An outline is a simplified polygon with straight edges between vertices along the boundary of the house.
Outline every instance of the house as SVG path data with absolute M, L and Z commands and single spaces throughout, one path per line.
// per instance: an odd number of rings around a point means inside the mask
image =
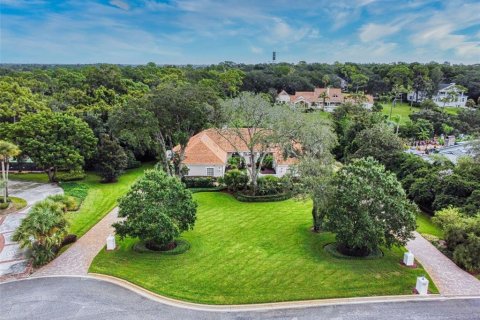
M 207 129 L 190 138 L 185 151 L 184 160 L 182 164 L 189 169 L 187 176 L 204 176 L 219 177 L 223 176 L 228 166 L 228 159 L 233 156 L 244 157 L 246 165 L 249 165 L 249 151 L 244 141 L 242 141 L 232 132 L 225 131 L 221 134 L 215 129 Z M 285 159 L 282 154 L 280 148 L 275 147 L 268 149 L 268 153 L 272 155 L 273 159 L 273 176 L 281 177 L 290 171 L 292 165 L 296 164 L 296 159 L 292 158 Z M 180 148 L 176 146 L 173 151 L 178 152 Z M 242 130 L 248 130 L 247 128 Z
M 354 95 L 345 93 L 339 88 L 332 88 L 328 87 L 326 88 L 315 88 L 314 91 L 298 91 L 293 95 L 289 95 L 286 91 L 282 90 L 278 95 L 276 100 L 280 103 L 287 103 L 293 105 L 303 105 L 306 107 L 314 109 L 323 109 L 326 111 L 332 112 L 336 107 L 344 103 L 349 102 L 355 103 Z M 373 105 L 373 96 L 369 95 L 365 95 L 365 101 L 362 101 L 362 105 L 366 108 L 370 109 Z
M 455 83 L 451 83 L 447 84 L 440 84 L 436 93 L 432 95 L 431 99 L 437 106 L 442 107 L 465 107 L 466 103 L 468 97 L 466 96 L 464 91 L 460 89 Z M 430 98 L 426 92 L 422 91 L 416 92 L 412 91 L 407 94 L 407 100 L 411 102 L 416 102 L 420 103 L 425 100 Z

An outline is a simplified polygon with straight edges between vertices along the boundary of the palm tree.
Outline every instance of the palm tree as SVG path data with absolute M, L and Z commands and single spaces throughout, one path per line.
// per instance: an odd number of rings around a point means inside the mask
M 8 202 L 7 201 L 8 195 L 8 184 L 9 162 L 11 157 L 19 156 L 21 150 L 14 144 L 6 141 L 0 140 L 0 158 L 2 174 L 2 181 L 1 185 L 2 185 L 4 189 L 3 198 L 4 203 Z
M 319 96 L 319 98 L 322 98 L 323 102 L 322 110 L 323 109 L 324 111 L 326 104 L 326 100 L 329 99 L 329 96 L 326 91 L 323 91 Z

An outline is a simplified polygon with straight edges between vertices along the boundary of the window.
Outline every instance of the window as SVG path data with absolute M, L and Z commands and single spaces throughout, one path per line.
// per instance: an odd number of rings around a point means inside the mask
M 209 176 L 214 176 L 214 168 L 213 168 L 210 167 L 206 168 L 206 175 Z

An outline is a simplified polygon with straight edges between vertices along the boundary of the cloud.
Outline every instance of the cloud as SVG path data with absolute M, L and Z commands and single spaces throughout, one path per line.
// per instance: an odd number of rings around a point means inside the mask
M 113 6 L 114 6 L 123 10 L 128 10 L 130 9 L 130 5 L 126 2 L 122 0 L 110 0 L 109 3 Z
M 254 46 L 250 46 L 250 51 L 255 54 L 262 54 L 264 52 L 262 48 Z
M 359 35 L 361 42 L 369 42 L 378 40 L 385 37 L 396 33 L 401 30 L 401 25 L 386 25 L 370 23 L 361 27 Z

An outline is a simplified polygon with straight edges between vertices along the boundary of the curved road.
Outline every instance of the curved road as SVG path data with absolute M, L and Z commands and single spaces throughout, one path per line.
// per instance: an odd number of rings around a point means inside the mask
M 115 284 L 97 279 L 76 277 L 54 277 L 50 278 L 33 278 L 26 280 L 9 282 L 0 284 L 0 319 L 113 319 L 117 320 L 124 319 L 196 319 L 296 319 L 387 319 L 391 320 L 402 319 L 480 319 L 480 298 L 470 299 L 425 300 L 421 301 L 348 304 L 301 308 L 291 308 L 262 311 L 202 311 L 172 306 L 151 300 Z

